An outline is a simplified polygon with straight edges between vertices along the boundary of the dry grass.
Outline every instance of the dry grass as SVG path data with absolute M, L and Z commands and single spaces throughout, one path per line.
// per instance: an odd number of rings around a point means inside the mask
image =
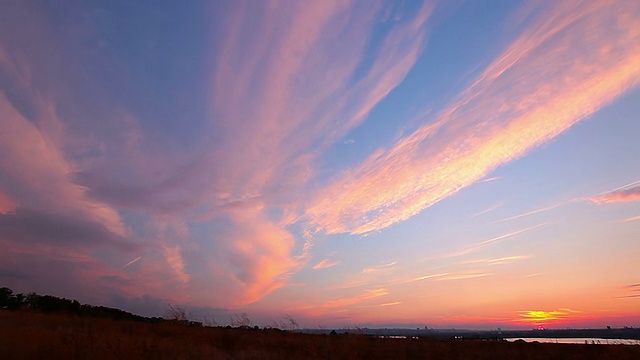
M 315 335 L 281 332 L 215 328 L 200 328 L 166 324 L 155 324 L 35 313 L 0 311 L 0 359 L 194 359 L 519 359 L 640 359 L 640 346 L 606 345 L 540 344 L 479 341 L 456 341 L 417 339 L 383 339 L 360 335 Z

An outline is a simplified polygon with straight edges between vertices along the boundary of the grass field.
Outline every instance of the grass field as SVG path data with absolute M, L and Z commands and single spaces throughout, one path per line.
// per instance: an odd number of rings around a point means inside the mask
M 534 359 L 640 359 L 640 346 L 514 343 L 491 341 L 476 341 L 413 339 L 386 339 L 354 334 L 348 335 L 318 335 L 294 333 L 275 330 L 260 330 L 194 327 L 162 323 L 158 324 L 119 320 L 92 318 L 24 311 L 0 311 L 0 359 L 231 359 L 515 359 L 519 360 Z

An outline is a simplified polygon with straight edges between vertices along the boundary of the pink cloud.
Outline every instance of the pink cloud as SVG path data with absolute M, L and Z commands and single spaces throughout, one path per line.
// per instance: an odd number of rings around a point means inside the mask
M 185 268 L 184 261 L 181 251 L 180 247 L 176 246 L 171 247 L 167 246 L 162 249 L 168 264 L 175 273 L 180 281 L 185 284 L 188 284 L 190 279 L 189 275 L 185 272 Z
M 625 202 L 640 201 L 640 186 L 633 187 L 610 192 L 605 194 L 590 198 L 588 199 L 594 203 L 601 204 L 621 202 Z
M 2 214 L 14 211 L 16 207 L 14 202 L 5 194 L 0 191 L 0 214 Z
M 321 269 L 329 268 L 339 264 L 339 261 L 328 259 L 323 259 L 315 265 L 313 267 L 314 270 Z
M 346 2 L 321 1 L 283 6 L 262 4 L 260 19 L 246 15 L 253 10 L 242 4 L 232 9 L 228 19 L 228 32 L 224 38 L 213 77 L 211 111 L 216 120 L 211 128 L 223 135 L 210 160 L 220 175 L 212 178 L 212 185 L 225 199 L 208 199 L 210 209 L 199 214 L 199 221 L 231 216 L 235 228 L 226 242 L 235 278 L 243 284 L 245 291 L 244 302 L 255 301 L 285 284 L 290 272 L 308 256 L 310 239 L 300 255 L 293 254 L 295 239 L 285 228 L 299 220 L 301 211 L 300 197 L 315 172 L 314 162 L 319 154 L 365 120 L 371 109 L 401 83 L 416 61 L 423 48 L 427 34 L 427 22 L 432 12 L 432 6 L 426 4 L 416 13 L 400 21 L 382 40 L 378 55 L 360 78 L 354 80 L 354 75 L 360 68 L 372 31 L 378 20 L 381 4 L 362 7 Z M 237 214 L 236 207 L 244 207 L 243 214 L 251 214 L 248 220 Z
M 264 215 L 260 206 L 251 211 L 243 210 L 231 214 L 235 227 L 227 237 L 228 254 L 225 260 L 229 265 L 228 270 L 241 289 L 241 294 L 235 299 L 235 303 L 240 304 L 255 302 L 273 291 L 286 285 L 292 272 L 303 264 L 293 256 L 293 250 L 295 243 L 295 239 L 293 235 L 279 226 L 269 221 Z
M 124 268 L 128 267 L 132 265 L 142 259 L 142 256 L 139 256 L 134 259 L 130 261 L 122 267 Z
M 614 7 L 604 2 L 583 4 L 560 2 L 545 5 L 523 33 L 448 107 L 432 121 L 400 140 L 390 148 L 377 151 L 356 168 L 330 183 L 307 208 L 306 215 L 314 226 L 329 233 L 343 233 L 362 234 L 382 229 L 412 216 L 481 179 L 499 166 L 516 159 L 558 135 L 640 83 L 640 31 L 637 25 L 638 4 L 631 2 L 621 3 Z
M 135 69 L 114 68 L 113 57 L 108 44 L 85 51 L 86 39 L 100 39 L 89 17 L 75 30 L 88 38 L 65 37 L 67 27 L 54 28 L 51 21 L 30 21 L 32 30 L 24 34 L 4 32 L 0 45 L 0 69 L 9 81 L 0 99 L 0 169 L 8 173 L 0 185 L 0 213 L 17 216 L 0 218 L 0 225 L 28 223 L 50 224 L 65 217 L 81 220 L 60 222 L 74 231 L 72 240 L 60 245 L 74 245 L 86 234 L 100 234 L 91 245 L 132 241 L 142 243 L 144 262 L 138 262 L 129 254 L 112 262 L 112 272 L 105 271 L 105 276 L 138 285 L 137 289 L 163 297 L 202 302 L 214 299 L 224 304 L 254 302 L 286 284 L 291 272 L 308 259 L 308 254 L 295 254 L 295 237 L 285 228 L 298 220 L 301 212 L 299 201 L 301 191 L 315 172 L 313 163 L 320 153 L 365 119 L 370 110 L 403 81 L 424 46 L 427 21 L 433 9 L 429 4 L 405 19 L 399 19 L 384 39 L 370 68 L 362 73 L 361 65 L 383 6 L 394 7 L 379 3 L 362 6 L 341 0 L 288 4 L 269 3 L 252 4 L 239 2 L 230 7 L 223 32 L 213 34 L 221 45 L 211 52 L 212 78 L 209 122 L 199 127 L 186 122 L 168 132 L 157 119 L 144 119 L 144 110 L 123 108 L 121 92 L 112 97 L 110 92 L 143 86 L 118 77 Z M 208 225 L 222 220 L 229 224 L 224 234 L 211 239 L 191 233 L 188 226 Z M 45 59 L 38 47 L 26 48 L 20 44 L 49 43 L 66 50 L 54 59 Z M 192 125 L 199 135 L 176 146 L 175 132 Z M 27 229 L 12 239 L 46 242 L 51 238 Z M 12 12 L 28 19 L 49 20 L 49 14 L 31 12 L 19 6 Z M 102 83 L 91 75 L 95 66 L 116 77 L 111 84 Z M 224 296 L 209 295 L 201 286 L 225 285 Z M 212 254 L 197 250 L 213 248 Z M 198 271 L 216 272 L 206 276 Z
M 105 203 L 93 200 L 86 195 L 86 188 L 74 183 L 71 178 L 71 173 L 75 170 L 73 164 L 67 160 L 57 144 L 56 138 L 59 134 L 50 137 L 48 133 L 21 115 L 7 99 L 4 93 L 0 93 L 0 126 L 3 130 L 0 135 L 0 166 L 7 174 L 7 178 L 0 186 L 5 197 L 13 200 L 14 206 L 38 209 L 51 209 L 77 217 L 83 217 L 105 225 L 110 231 L 123 236 L 127 231 L 117 211 Z M 58 122 L 50 105 L 44 106 L 39 110 L 44 122 Z
M 265 9 L 265 18 L 258 21 L 259 36 L 245 34 L 242 30 L 245 24 L 244 14 L 241 6 L 231 16 L 231 29 L 214 76 L 214 95 L 212 110 L 221 120 L 220 130 L 229 141 L 223 144 L 217 163 L 226 166 L 225 174 L 218 185 L 234 198 L 260 195 L 267 187 L 294 188 L 307 183 L 313 172 L 312 162 L 319 152 L 335 142 L 348 131 L 362 122 L 371 109 L 402 81 L 415 62 L 426 38 L 426 22 L 432 10 L 427 5 L 413 18 L 400 23 L 388 35 L 370 69 L 361 79 L 352 82 L 353 74 L 361 63 L 371 31 L 377 20 L 379 9 L 377 4 L 360 9 L 344 2 L 321 2 L 282 8 L 276 6 Z M 247 49 L 251 49 L 251 56 L 246 56 Z M 227 155 L 233 153 L 233 162 Z

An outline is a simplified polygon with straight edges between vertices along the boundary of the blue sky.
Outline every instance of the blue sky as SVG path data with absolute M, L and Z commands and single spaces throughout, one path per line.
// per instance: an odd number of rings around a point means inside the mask
M 331 2 L 199 2 L 167 4 L 113 1 L 100 3 L 29 1 L 0 5 L 0 201 L 0 282 L 18 291 L 47 293 L 159 316 L 170 303 L 188 308 L 197 316 L 212 315 L 224 323 L 231 314 L 246 312 L 260 325 L 289 313 L 306 326 L 429 324 L 435 326 L 501 327 L 638 325 L 638 278 L 634 263 L 639 255 L 640 149 L 636 136 L 640 131 L 640 6 L 634 1 L 615 1 Z

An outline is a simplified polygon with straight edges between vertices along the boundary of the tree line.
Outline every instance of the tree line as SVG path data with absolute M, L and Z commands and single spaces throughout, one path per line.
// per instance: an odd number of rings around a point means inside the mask
M 145 317 L 115 308 L 82 304 L 77 301 L 50 295 L 40 295 L 34 292 L 26 294 L 14 293 L 9 287 L 1 287 L 0 292 L 0 310 L 19 311 L 36 311 L 46 313 L 56 313 L 72 315 L 83 317 L 104 318 L 119 320 L 128 320 L 152 323 L 165 323 L 192 326 L 223 327 L 212 318 L 205 317 L 203 321 L 192 321 L 192 315 L 179 306 L 169 304 L 163 317 Z M 274 320 L 263 330 L 272 330 L 293 331 L 299 329 L 299 324 L 291 315 L 286 314 L 281 320 Z M 230 315 L 230 324 L 224 328 L 234 328 L 260 330 L 258 326 L 253 324 L 246 313 Z
M 40 295 L 34 292 L 26 294 L 19 293 L 15 293 L 10 289 L 3 286 L 0 290 L 0 309 L 9 310 L 27 310 L 38 311 L 46 313 L 62 313 L 86 317 L 106 318 L 120 320 L 128 320 L 148 322 L 163 322 L 164 318 L 154 317 L 149 318 L 127 312 L 119 309 L 102 306 L 97 306 L 79 303 L 76 299 L 72 300 L 49 295 Z

